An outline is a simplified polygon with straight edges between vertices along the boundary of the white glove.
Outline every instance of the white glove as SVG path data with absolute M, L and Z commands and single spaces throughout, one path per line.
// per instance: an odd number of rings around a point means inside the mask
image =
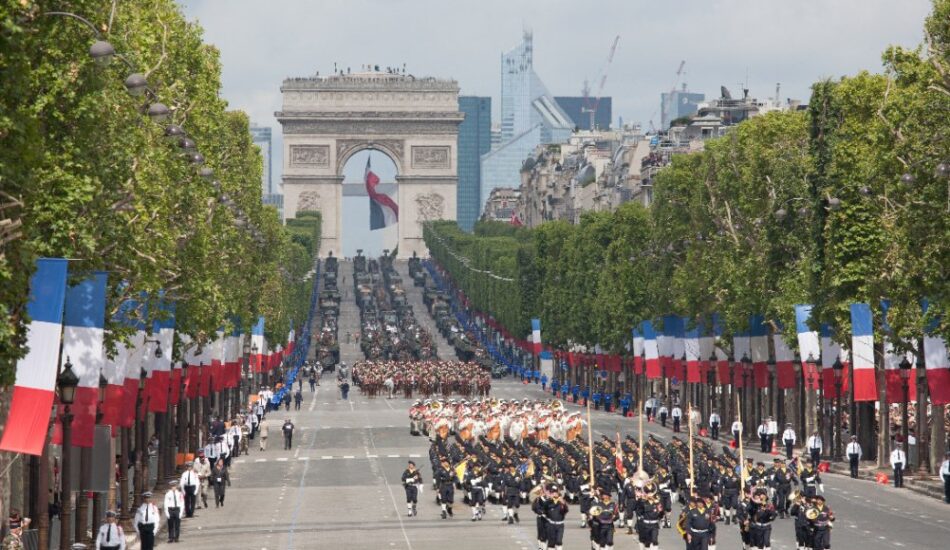
M 425 484 L 417 484 L 418 493 L 421 495 L 423 493 L 424 485 Z
M 823 484 L 819 484 L 819 486 L 818 486 L 821 493 L 824 494 L 825 492 L 824 486 Z

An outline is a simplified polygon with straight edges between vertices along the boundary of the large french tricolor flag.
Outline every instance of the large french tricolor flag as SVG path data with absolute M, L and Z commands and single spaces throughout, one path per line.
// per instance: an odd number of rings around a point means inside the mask
M 54 399 L 57 373 L 58 355 L 61 340 L 67 272 L 67 259 L 42 258 L 37 261 L 37 269 L 30 281 L 30 298 L 26 308 L 31 323 L 27 326 L 26 343 L 29 349 L 25 357 L 18 361 L 11 403 L 0 445 L 0 450 L 38 456 L 42 454 L 49 428 L 50 413 Z
M 226 363 L 225 350 L 225 334 L 223 329 L 216 331 L 216 339 L 210 345 L 212 354 L 211 357 L 211 390 L 215 392 L 222 391 L 225 387 L 225 368 Z
M 728 384 L 732 383 L 728 355 L 722 346 L 722 342 L 723 330 L 721 321 L 718 313 L 714 313 L 712 316 L 713 327 L 714 347 L 716 358 L 716 366 L 718 373 L 719 384 Z
M 633 361 L 634 373 L 638 375 L 642 375 L 644 371 L 644 339 L 640 330 L 636 328 L 632 329 L 633 352 L 634 356 Z
M 924 332 L 923 344 L 927 378 L 931 401 L 935 405 L 944 405 L 950 403 L 950 357 L 948 357 L 948 349 L 946 341 L 935 332 L 939 323 L 939 319 L 934 319 L 928 326 Z M 925 313 L 928 306 L 927 301 L 923 305 Z
M 106 272 L 98 272 L 66 290 L 62 355 L 63 365 L 68 360 L 73 365 L 73 369 L 79 380 L 71 410 L 73 416 L 71 441 L 73 446 L 91 448 L 93 444 L 98 401 L 100 376 L 104 363 L 104 339 L 105 303 L 107 276 Z
M 843 363 L 841 391 L 846 394 L 849 390 L 849 364 L 846 360 L 846 356 L 841 345 L 834 340 L 834 330 L 830 325 L 822 323 L 820 327 L 820 339 L 822 372 L 825 396 L 833 398 L 837 398 L 842 396 L 837 395 L 837 389 L 835 386 L 834 371 L 833 366 L 837 358 Z
M 702 382 L 702 378 L 701 363 L 702 359 L 700 345 L 700 334 L 702 330 L 702 326 L 697 323 L 691 328 L 684 331 L 683 345 L 687 362 L 686 381 L 690 383 L 698 383 Z M 683 318 L 682 322 L 684 326 L 688 326 L 689 318 Z
M 116 354 L 112 359 L 106 358 L 103 369 L 103 375 L 107 382 L 103 407 L 103 414 L 100 424 L 111 425 L 115 435 L 117 427 L 131 427 L 131 419 L 124 418 L 129 410 L 127 399 L 132 402 L 131 412 L 134 419 L 134 405 L 139 375 L 137 371 L 140 367 L 145 345 L 145 325 L 143 320 L 144 314 L 139 310 L 145 306 L 134 300 L 126 300 L 112 319 L 116 322 L 136 329 L 127 344 L 122 342 L 116 343 Z M 130 374 L 129 363 L 135 363 L 136 371 L 128 384 L 125 378 Z M 127 385 L 132 388 L 131 393 L 127 389 Z M 128 426 L 124 425 L 128 421 Z
M 161 303 L 160 308 L 162 319 L 153 322 L 152 331 L 152 338 L 157 341 L 150 348 L 152 352 L 145 357 L 145 364 L 148 377 L 146 381 L 146 394 L 148 398 L 148 412 L 166 412 L 169 401 L 169 385 L 172 378 L 172 355 L 174 342 L 175 312 L 174 304 L 168 303 Z M 155 348 L 161 349 L 161 357 L 155 357 Z
M 818 333 L 810 328 L 808 323 L 811 317 L 812 305 L 800 304 L 795 306 L 796 327 L 800 358 L 802 362 L 802 371 L 805 375 L 805 383 L 812 389 L 818 389 L 818 375 L 817 366 L 809 362 L 810 358 L 817 362 L 821 354 L 821 348 Z
M 743 383 L 745 382 L 746 387 L 751 387 L 753 383 L 753 376 L 744 379 L 743 371 L 744 367 L 741 363 L 743 357 L 751 359 L 751 339 L 748 331 L 745 332 L 735 333 L 733 337 L 733 347 L 734 359 L 737 365 L 734 372 L 734 387 L 743 387 Z
M 658 348 L 657 336 L 655 332 L 651 321 L 643 321 L 642 326 L 644 342 L 644 348 L 646 364 L 646 374 L 648 379 L 654 379 L 662 377 Z
M 364 179 L 366 190 L 370 200 L 370 230 L 377 230 L 396 224 L 398 220 L 398 205 L 387 195 L 377 191 L 377 187 L 380 182 L 379 177 L 371 170 L 371 157 L 368 156 Z
M 792 389 L 796 387 L 796 379 L 794 366 L 795 360 L 794 352 L 784 339 L 782 324 L 778 324 L 780 331 L 773 334 L 773 346 L 775 351 L 776 369 L 776 378 L 779 389 Z
M 854 386 L 853 391 L 853 400 L 858 401 L 877 401 L 876 377 L 874 355 L 873 328 L 872 314 L 869 305 L 865 303 L 855 303 L 850 306 L 852 329 L 852 343 L 851 350 Z
M 703 321 L 698 324 L 698 330 L 700 335 L 699 340 L 699 355 L 701 375 L 703 381 L 708 380 L 708 374 L 710 370 L 715 368 L 715 360 L 712 360 L 715 345 L 714 338 Z
M 768 335 L 769 331 L 763 315 L 755 314 L 750 317 L 750 344 L 751 352 L 750 356 L 752 361 L 755 387 L 760 389 L 767 388 L 769 384 L 768 362 L 769 356 Z
M 532 339 L 534 355 L 539 355 L 542 350 L 541 329 L 541 321 L 537 318 L 531 319 L 532 333 Z
M 892 331 L 887 319 L 890 302 L 882 299 L 881 303 L 882 315 L 882 331 L 884 335 L 884 358 L 886 393 L 886 399 L 888 403 L 903 403 L 904 398 L 903 385 L 900 370 L 900 364 L 905 357 L 913 365 L 915 358 L 912 352 L 908 351 L 903 354 L 898 353 L 888 336 Z M 916 402 L 916 377 L 912 371 L 908 379 L 908 402 Z
M 264 317 L 260 316 L 256 324 L 252 327 L 251 342 L 252 350 L 255 346 L 257 351 L 251 357 L 251 363 L 253 368 L 253 372 L 258 373 L 263 372 L 263 362 L 265 346 L 264 335 Z

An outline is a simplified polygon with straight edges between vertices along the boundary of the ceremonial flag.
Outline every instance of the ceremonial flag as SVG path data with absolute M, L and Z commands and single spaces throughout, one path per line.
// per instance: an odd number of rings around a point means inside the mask
M 99 383 L 104 361 L 104 346 L 105 299 L 107 278 L 106 272 L 98 272 L 66 290 L 63 342 L 61 361 L 64 365 L 68 360 L 79 380 L 73 403 L 69 409 L 73 413 L 71 442 L 73 446 L 88 448 L 93 446 L 99 390 Z
M 370 230 L 377 230 L 396 224 L 398 220 L 398 206 L 389 196 L 376 190 L 380 180 L 378 176 L 371 170 L 371 157 L 368 157 L 364 178 L 366 190 L 370 200 Z
M 185 397 L 189 399 L 197 398 L 200 387 L 199 353 L 198 344 L 192 341 L 191 336 L 182 333 L 179 337 L 181 344 L 185 380 L 184 385 Z
M 888 300 L 881 300 L 882 316 L 882 331 L 884 335 L 884 357 L 886 392 L 886 402 L 891 403 L 903 403 L 904 398 L 903 383 L 900 371 L 900 364 L 905 357 L 912 366 L 915 358 L 912 352 L 908 351 L 903 354 L 897 353 L 892 342 L 886 336 L 891 333 L 891 328 L 888 323 L 887 316 L 890 304 Z M 908 402 L 916 402 L 916 378 L 912 370 L 908 380 Z
M 112 359 L 104 358 L 103 375 L 107 383 L 100 424 L 113 426 L 113 436 L 122 423 L 122 418 L 126 409 L 126 397 L 125 378 L 127 371 L 127 363 L 136 355 L 141 356 L 145 337 L 145 324 L 138 311 L 140 304 L 134 300 L 126 300 L 119 308 L 113 318 L 116 323 L 136 328 L 136 332 L 131 336 L 128 344 L 116 342 L 116 354 Z
M 646 363 L 646 374 L 648 379 L 655 379 L 661 377 L 661 370 L 658 352 L 658 346 L 657 337 L 651 321 L 643 321 L 642 324 L 644 343 L 644 347 Z
M 796 329 L 798 338 L 799 352 L 802 363 L 803 374 L 805 372 L 805 383 L 812 389 L 818 389 L 818 374 L 816 364 L 809 361 L 817 362 L 821 354 L 821 350 L 817 332 L 809 328 L 808 323 L 811 317 L 812 305 L 799 304 L 795 306 L 796 322 Z
M 0 450 L 40 456 L 44 448 L 55 393 L 59 350 L 61 339 L 67 272 L 67 260 L 55 258 L 37 259 L 37 268 L 30 281 L 30 297 L 27 306 L 27 314 L 30 320 L 26 333 L 27 354 L 17 362 L 15 383 L 0 446 Z
M 263 372 L 263 357 L 265 345 L 264 338 L 264 317 L 260 316 L 256 324 L 252 327 L 251 344 L 251 362 L 254 373 L 258 373 Z
M 151 347 L 147 340 L 147 327 L 144 313 L 140 313 L 135 321 L 136 332 L 129 344 L 125 348 L 121 364 L 117 355 L 116 361 L 124 369 L 123 378 L 123 393 L 122 406 L 118 421 L 115 425 L 121 428 L 129 428 L 133 426 L 136 414 L 135 406 L 138 399 L 139 384 L 142 369 L 146 359 L 150 352 Z
M 615 468 L 617 473 L 619 474 L 620 478 L 626 478 L 626 472 L 623 460 L 623 455 L 621 441 L 619 432 L 617 432 L 617 436 L 615 454 Z
M 769 358 L 768 339 L 768 327 L 765 322 L 764 316 L 759 314 L 755 314 L 750 317 L 750 354 L 752 362 L 754 377 L 754 383 L 756 388 L 761 389 L 768 388 L 769 384 L 768 362 Z
M 172 356 L 174 340 L 175 314 L 174 303 L 162 303 L 160 306 L 162 319 L 153 322 L 152 331 L 152 336 L 157 342 L 156 347 L 161 350 L 161 354 L 155 353 L 146 356 L 146 369 L 148 373 L 148 378 L 146 382 L 146 393 L 148 397 L 148 412 L 166 412 L 169 399 L 169 386 L 172 368 Z
M 701 363 L 702 359 L 700 345 L 700 337 L 701 325 L 697 324 L 693 328 L 684 331 L 684 351 L 686 358 L 686 365 L 687 369 L 686 376 L 686 381 L 692 383 L 697 383 L 702 382 L 701 374 Z M 685 327 L 690 320 L 684 317 L 681 322 Z
M 174 405 L 178 405 L 182 398 L 181 392 L 182 388 L 182 381 L 185 371 L 183 361 L 177 361 L 173 363 L 170 373 L 170 379 L 169 404 Z
M 948 358 L 948 349 L 946 341 L 936 333 L 939 320 L 934 318 L 924 332 L 924 353 L 928 385 L 932 404 L 938 406 L 950 403 L 950 358 Z M 925 300 L 923 307 L 925 313 L 929 304 Z
M 715 359 L 713 359 L 714 351 L 714 338 L 702 321 L 698 325 L 699 335 L 699 358 L 701 377 L 702 381 L 708 381 L 708 374 L 710 370 L 714 368 Z
M 537 318 L 531 319 L 532 333 L 533 350 L 534 355 L 539 355 L 542 349 L 541 328 L 541 321 Z
M 869 305 L 864 303 L 855 303 L 850 306 L 852 329 L 852 343 L 851 350 L 854 386 L 852 398 L 856 401 L 877 401 L 875 364 L 874 357 L 873 328 L 872 315 Z
M 794 367 L 795 359 L 794 351 L 788 346 L 783 336 L 784 332 L 783 327 L 779 323 L 779 331 L 772 334 L 773 342 L 773 346 L 775 351 L 777 387 L 780 389 L 794 389 L 796 386 L 796 375 Z
M 743 387 L 744 382 L 746 387 L 752 387 L 753 377 L 749 375 L 744 381 L 744 370 L 745 366 L 741 362 L 742 358 L 750 359 L 751 342 L 749 332 L 742 332 L 734 334 L 734 342 L 733 346 L 734 354 L 734 358 L 738 368 L 735 369 L 734 387 Z
M 841 376 L 841 388 L 842 392 L 847 392 L 849 387 L 849 368 L 840 344 L 836 343 L 833 339 L 833 330 L 831 326 L 823 323 L 820 327 L 821 331 L 820 336 L 822 372 L 824 387 L 824 392 L 827 397 L 835 398 L 839 397 L 835 385 L 834 371 L 833 366 L 836 359 L 840 360 L 843 366 Z
M 634 370 L 635 374 L 639 375 L 643 374 L 644 368 L 644 339 L 641 331 L 636 328 L 632 329 L 634 362 Z
M 732 383 L 729 360 L 728 355 L 719 343 L 723 335 L 723 331 L 720 319 L 718 314 L 714 313 L 712 317 L 713 322 L 714 350 L 716 355 L 718 375 L 720 384 L 727 384 Z
M 216 339 L 211 344 L 211 390 L 215 392 L 222 391 L 225 387 L 225 338 L 223 329 L 216 331 Z

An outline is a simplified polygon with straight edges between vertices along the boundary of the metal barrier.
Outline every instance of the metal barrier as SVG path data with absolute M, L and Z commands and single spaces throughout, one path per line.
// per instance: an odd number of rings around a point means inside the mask
M 21 542 L 25 550 L 39 550 L 38 533 L 38 529 L 25 529 L 22 533 L 21 538 Z

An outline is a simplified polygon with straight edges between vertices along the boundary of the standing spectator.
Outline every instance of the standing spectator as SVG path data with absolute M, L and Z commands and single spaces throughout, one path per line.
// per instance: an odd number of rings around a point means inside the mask
M 945 455 L 945 459 L 942 463 L 939 472 L 944 484 L 945 503 L 950 504 L 950 450 Z
M 789 461 L 792 459 L 793 449 L 797 439 L 795 431 L 793 428 L 791 423 L 787 423 L 786 428 L 782 434 L 782 438 L 786 453 L 786 457 Z
M 316 380 L 315 374 L 313 369 L 311 369 L 308 381 L 311 393 L 315 392 Z
M 348 400 L 348 395 L 350 387 L 349 383 L 343 378 L 340 383 L 340 387 L 341 395 L 343 400 Z
M 240 451 L 241 447 L 240 445 L 242 434 L 238 419 L 233 419 L 227 431 L 227 443 L 228 441 L 231 456 L 240 456 Z
M 230 485 L 230 480 L 228 470 L 225 465 L 223 460 L 219 459 L 215 464 L 212 470 L 211 480 L 215 496 L 216 508 L 220 506 L 224 506 L 226 487 Z
M 714 441 L 718 441 L 719 434 L 721 422 L 721 418 L 717 411 L 712 411 L 709 418 L 710 431 L 710 435 Z
M 659 406 L 658 412 L 661 422 L 662 427 L 666 428 L 666 424 L 668 413 L 668 409 L 665 403 Z
M 652 422 L 655 418 L 657 413 L 656 409 L 657 405 L 655 396 L 652 393 L 651 396 L 647 399 L 645 404 L 648 422 Z
M 778 424 L 776 420 L 772 417 L 768 417 L 767 445 L 768 447 L 767 452 L 771 452 L 775 445 L 775 442 L 778 436 Z
M 266 451 L 267 442 L 269 431 L 268 423 L 265 419 L 260 421 L 259 428 L 259 434 L 260 438 L 259 449 L 261 451 Z
M 121 526 L 116 521 L 117 515 L 115 511 L 110 510 L 105 513 L 106 522 L 100 526 L 96 540 L 96 550 L 126 550 L 125 534 Z
M 143 502 L 137 510 L 134 520 L 135 528 L 140 540 L 142 550 L 153 550 L 155 538 L 155 534 L 158 529 L 160 518 L 160 513 L 157 507 L 151 501 L 153 494 L 148 491 L 143 493 Z
M 198 473 L 195 471 L 193 462 L 190 461 L 185 463 L 186 468 L 180 479 L 180 487 L 183 492 L 182 501 L 180 506 L 184 506 L 184 513 L 185 517 L 189 518 L 193 517 L 197 499 L 199 485 L 200 481 Z M 166 497 L 165 507 L 168 508 L 168 494 Z
M 290 409 L 292 396 L 291 395 L 289 389 L 288 390 L 284 395 L 282 399 L 284 403 L 285 407 L 285 411 L 289 411 Z
M 760 440 L 760 452 L 765 453 L 770 452 L 770 447 L 768 444 L 768 438 L 769 428 L 767 419 L 763 419 L 757 430 L 757 434 Z
M 291 418 L 287 418 L 281 429 L 283 433 L 284 437 L 284 450 L 288 450 L 292 448 L 292 442 L 294 427 L 294 425 L 290 419 Z
M 817 430 L 807 439 L 806 443 L 810 456 L 812 467 L 817 469 L 820 459 L 823 447 L 822 443 L 822 439 Z
M 738 448 L 739 440 L 742 435 L 743 427 L 742 423 L 737 417 L 736 420 L 732 423 L 731 430 L 733 437 L 732 445 L 734 448 Z
M 671 412 L 671 415 L 673 423 L 673 431 L 678 433 L 680 431 L 682 416 L 682 410 L 678 405 L 674 405 L 674 406 Z
M 893 469 L 894 475 L 894 484 L 895 488 L 903 488 L 903 471 L 907 465 L 907 460 L 905 452 L 902 449 L 901 443 L 896 443 L 895 447 L 890 456 L 890 463 Z
M 852 435 L 849 443 L 846 448 L 846 453 L 849 459 L 850 473 L 851 478 L 858 478 L 858 471 L 859 461 L 862 456 L 862 450 L 860 444 L 858 443 L 856 435 Z
M 169 482 L 170 487 L 164 498 L 164 510 L 167 522 L 168 542 L 170 543 L 177 542 L 180 535 L 181 517 L 181 509 L 184 504 L 185 495 L 180 490 L 178 480 L 173 480 Z
M 541 383 L 542 387 L 542 391 L 546 391 L 547 381 L 548 383 L 548 378 L 546 374 L 542 374 L 540 378 Z
M 207 497 L 210 480 L 211 468 L 211 463 L 205 455 L 204 451 L 199 449 L 198 453 L 198 457 L 195 463 L 195 471 L 198 475 L 199 479 L 199 492 L 204 510 L 208 508 Z

